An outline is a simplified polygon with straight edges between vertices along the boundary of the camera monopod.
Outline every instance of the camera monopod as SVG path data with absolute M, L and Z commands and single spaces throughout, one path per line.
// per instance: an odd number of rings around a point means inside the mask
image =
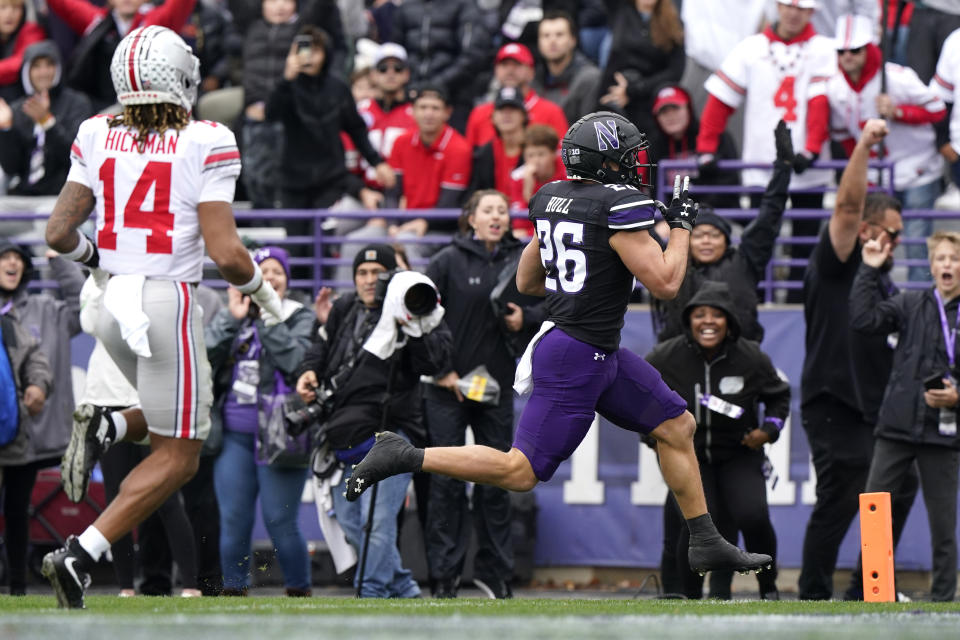
M 370 493 L 370 504 L 367 521 L 364 527 L 364 538 L 357 582 L 356 597 L 361 598 L 364 579 L 365 569 L 374 519 L 379 482 L 373 484 Z M 389 405 L 395 371 L 401 353 L 399 349 L 390 356 L 391 359 L 382 410 L 379 431 L 384 431 L 387 425 L 389 413 Z

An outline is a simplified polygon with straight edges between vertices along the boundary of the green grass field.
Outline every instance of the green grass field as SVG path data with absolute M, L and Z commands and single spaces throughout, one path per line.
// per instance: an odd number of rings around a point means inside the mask
M 338 638 L 450 638 L 456 640 L 474 638 L 604 638 L 702 638 L 708 640 L 727 638 L 960 638 L 960 603 L 911 603 L 873 604 L 838 602 L 673 601 L 610 599 L 519 598 L 505 602 L 466 597 L 458 600 L 361 600 L 339 597 L 292 599 L 277 597 L 223 598 L 119 598 L 111 596 L 88 596 L 86 611 L 59 611 L 52 596 L 0 597 L 0 638 L 42 638 L 54 640 L 188 638 L 243 640 L 251 638 Z

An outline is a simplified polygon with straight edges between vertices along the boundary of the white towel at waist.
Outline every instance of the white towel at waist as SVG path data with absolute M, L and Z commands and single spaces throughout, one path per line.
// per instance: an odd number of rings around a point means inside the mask
M 357 552 L 346 539 L 345 534 L 334 514 L 332 493 L 333 487 L 338 486 L 344 470 L 340 469 L 322 480 L 313 475 L 315 489 L 314 493 L 319 525 L 323 536 L 326 542 L 338 574 L 342 573 L 357 563 Z
M 555 326 L 554 322 L 548 320 L 543 322 L 540 329 L 530 341 L 516 368 L 515 377 L 513 388 L 520 396 L 524 396 L 530 393 L 533 387 L 532 368 L 532 358 L 534 349 L 542 337 Z
M 147 333 L 150 325 L 150 319 L 143 311 L 143 289 L 146 276 L 133 274 L 113 275 L 107 283 L 102 305 L 115 317 L 121 332 L 121 336 L 138 356 L 145 357 L 151 357 L 152 353 L 149 345 Z
M 420 317 L 414 317 L 405 306 L 403 298 L 405 293 L 414 284 L 425 283 L 436 289 L 436 285 L 426 275 L 413 271 L 402 271 L 395 274 L 388 285 L 380 318 L 373 331 L 363 345 L 363 349 L 384 360 L 390 357 L 400 342 L 397 327 L 398 321 L 402 323 L 401 328 L 404 334 L 413 337 L 419 337 L 432 331 L 441 323 L 445 310 L 439 303 L 430 314 Z

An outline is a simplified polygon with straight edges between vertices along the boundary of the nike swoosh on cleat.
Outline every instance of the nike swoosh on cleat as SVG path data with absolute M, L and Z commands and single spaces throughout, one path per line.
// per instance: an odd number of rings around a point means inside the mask
M 82 583 L 79 578 L 75 570 L 74 565 L 77 559 L 72 557 L 67 557 L 64 561 L 64 565 L 67 570 L 76 583 L 78 587 L 83 588 Z

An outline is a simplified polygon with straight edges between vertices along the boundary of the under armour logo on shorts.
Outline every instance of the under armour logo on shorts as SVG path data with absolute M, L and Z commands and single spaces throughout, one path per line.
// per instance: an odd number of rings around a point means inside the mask
M 605 354 L 597 352 L 595 352 L 594 357 L 595 361 L 599 360 L 601 361 L 605 361 Z

